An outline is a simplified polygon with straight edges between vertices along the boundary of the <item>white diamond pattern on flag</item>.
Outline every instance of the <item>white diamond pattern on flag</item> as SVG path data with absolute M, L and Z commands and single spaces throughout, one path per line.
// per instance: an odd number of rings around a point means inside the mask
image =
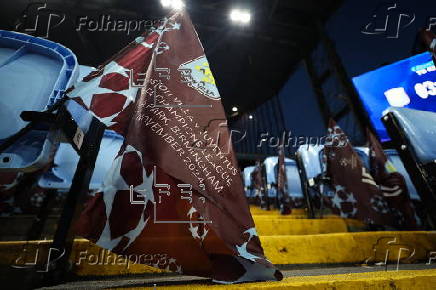
M 130 185 L 124 179 L 121 173 L 124 155 L 130 152 L 134 152 L 142 159 L 142 153 L 134 148 L 129 144 L 121 156 L 119 156 L 114 160 L 110 171 L 107 175 L 102 189 L 106 212 L 106 223 L 102 234 L 96 244 L 108 249 L 112 249 L 117 246 L 123 237 L 127 237 L 129 240 L 128 244 L 123 248 L 126 249 L 139 235 L 144 228 L 149 218 L 146 214 L 146 206 L 148 202 L 154 203 L 154 198 L 152 186 L 153 184 L 153 174 L 147 175 L 144 167 L 142 174 L 143 178 L 143 182 L 137 186 L 133 187 L 134 191 L 140 193 L 144 198 L 144 207 L 140 219 L 139 219 L 136 227 L 123 235 L 112 239 L 111 226 L 108 217 L 111 215 L 114 199 L 117 192 L 123 190 L 125 191 L 130 190 Z
M 97 118 L 108 127 L 115 124 L 112 120 L 131 103 L 133 103 L 136 99 L 138 88 L 130 85 L 131 81 L 128 69 L 120 65 L 116 61 L 112 61 L 104 67 L 103 72 L 100 76 L 95 77 L 88 81 L 82 81 L 76 85 L 73 91 L 68 94 L 70 98 L 80 98 L 87 108 L 91 108 L 93 103 L 94 99 L 99 97 L 99 95 L 108 94 L 116 94 L 124 97 L 125 101 L 119 111 L 115 111 L 113 115 L 107 116 L 98 115 L 94 110 L 90 110 L 96 118 Z M 103 86 L 110 81 L 104 79 L 111 74 L 118 74 L 123 79 L 125 79 L 121 90 L 114 90 L 108 87 Z

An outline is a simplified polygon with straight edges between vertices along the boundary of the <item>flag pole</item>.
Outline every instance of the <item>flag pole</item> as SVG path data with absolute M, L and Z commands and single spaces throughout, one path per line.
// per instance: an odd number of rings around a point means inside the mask
M 68 271 L 71 267 L 69 265 L 69 258 L 74 242 L 74 232 L 71 225 L 74 217 L 77 216 L 80 209 L 80 205 L 89 189 L 90 182 L 94 169 L 101 142 L 105 128 L 104 124 L 99 121 L 95 118 L 93 118 L 89 127 L 89 131 L 85 134 L 82 146 L 78 153 L 80 157 L 72 182 L 72 184 L 66 198 L 64 205 L 48 255 L 47 264 L 47 271 L 43 274 L 42 281 L 43 285 L 52 285 L 57 284 L 65 280 Z M 73 120 L 64 105 L 58 115 L 58 119 L 62 125 L 61 129 L 66 132 L 67 138 L 70 139 L 73 135 L 69 134 Z

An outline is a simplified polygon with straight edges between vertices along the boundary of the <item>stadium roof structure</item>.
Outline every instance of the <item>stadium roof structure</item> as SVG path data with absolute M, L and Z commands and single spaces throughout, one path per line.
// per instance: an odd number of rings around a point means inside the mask
M 245 112 L 253 109 L 275 95 L 285 83 L 299 62 L 311 51 L 318 41 L 317 23 L 324 23 L 341 4 L 342 0 L 327 0 L 323 1 L 309 0 L 304 1 L 270 0 L 237 1 L 221 0 L 185 0 L 186 8 L 189 12 L 203 44 L 218 86 L 227 113 L 231 114 L 232 107 L 237 105 L 239 112 Z M 78 57 L 79 63 L 86 65 L 97 66 L 142 33 L 138 31 L 91 31 L 83 29 L 78 30 L 78 24 L 81 17 L 97 21 L 103 15 L 109 16 L 113 19 L 130 20 L 159 19 L 170 12 L 163 8 L 159 0 L 138 1 L 134 0 L 89 0 L 85 1 L 59 0 L 48 1 L 44 8 L 41 3 L 29 4 L 28 0 L 16 0 L 12 6 L 7 1 L 0 4 L 0 29 L 13 30 L 28 17 L 27 21 L 39 16 L 38 26 L 45 25 L 51 26 L 48 39 L 58 42 L 70 48 Z M 233 7 L 242 7 L 250 11 L 252 17 L 248 25 L 236 25 L 229 19 L 229 13 Z M 44 34 L 44 27 L 39 27 Z

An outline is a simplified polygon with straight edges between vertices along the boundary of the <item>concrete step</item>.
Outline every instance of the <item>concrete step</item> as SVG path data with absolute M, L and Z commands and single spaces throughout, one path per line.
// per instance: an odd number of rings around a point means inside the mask
M 187 284 L 162 286 L 154 289 L 184 289 L 197 290 L 209 288 L 211 286 L 215 289 L 309 289 L 405 289 L 433 289 L 436 282 L 436 270 L 414 270 L 408 271 L 404 270 L 402 271 L 392 271 L 386 272 L 382 271 L 374 272 L 345 274 L 333 275 L 307 276 L 288 277 L 278 282 L 264 282 L 250 283 L 231 285 L 217 285 L 213 286 L 209 283 L 202 283 L 198 281 Z M 145 289 L 140 287 L 129 287 L 129 289 Z M 121 286 L 114 289 L 123 289 Z
M 337 216 L 330 216 L 320 219 L 308 219 L 305 217 L 297 218 L 294 216 L 281 216 L 259 215 L 252 215 L 259 235 L 290 235 L 313 234 L 331 233 L 340 232 L 359 232 L 365 230 L 365 225 L 360 221 L 353 219 L 344 219 Z M 272 229 L 272 225 L 278 226 Z M 345 230 L 343 227 L 345 224 Z
M 265 215 L 284 216 L 305 216 L 307 219 L 307 210 L 305 209 L 292 209 L 291 214 L 289 215 L 281 215 L 279 211 L 277 209 L 265 210 L 260 208 L 260 207 L 250 205 L 250 211 L 252 215 Z
M 340 233 L 309 235 L 259 236 L 266 256 L 275 265 L 322 265 L 375 263 L 382 262 L 388 257 L 388 261 L 393 262 L 399 259 L 401 263 L 408 263 L 428 260 L 432 252 L 436 252 L 436 232 L 373 232 L 351 233 Z M 161 273 L 165 271 L 128 261 L 124 258 L 111 253 L 84 239 L 76 239 L 71 258 L 74 266 L 72 271 L 79 276 L 102 276 L 128 274 Z M 5 265 L 20 265 L 34 261 L 37 250 L 41 257 L 45 257 L 42 253 L 47 252 L 49 241 L 34 241 L 30 242 L 0 242 L 0 264 Z M 157 238 L 156 243 L 161 242 Z
M 343 219 L 290 219 L 278 217 L 270 218 L 272 217 L 259 216 L 255 216 L 254 219 L 257 231 L 260 236 L 289 235 L 305 235 L 316 234 L 339 233 L 348 231 L 347 222 Z
M 319 268 L 295 270 L 288 270 L 282 271 L 285 277 L 282 281 L 274 282 L 265 282 L 247 283 L 232 285 L 219 285 L 215 284 L 209 279 L 199 277 L 174 275 L 155 275 L 112 277 L 105 279 L 96 279 L 68 282 L 63 284 L 50 287 L 38 288 L 42 289 L 145 289 L 210 289 L 208 288 L 218 289 L 337 289 L 433 289 L 436 282 L 436 270 L 434 265 L 417 264 L 415 265 L 405 265 L 398 271 L 395 265 L 388 266 L 386 270 L 384 267 L 365 268 L 361 267 L 349 267 Z
M 351 231 L 362 231 L 364 228 L 364 224 L 356 220 L 346 219 L 342 219 L 337 216 L 327 216 L 322 219 L 307 219 L 307 214 L 301 215 L 302 209 L 298 209 L 297 213 L 289 215 L 280 215 L 278 211 L 265 211 L 258 208 L 251 208 L 252 212 L 257 213 L 252 215 L 256 225 L 257 230 L 260 235 L 295 235 L 314 234 L 331 233 Z M 26 240 L 26 234 L 31 227 L 36 215 L 16 215 L 18 216 L 0 217 L 0 241 L 15 241 Z M 48 239 L 52 238 L 56 228 L 59 216 L 52 215 L 48 217 L 42 233 L 42 237 Z
M 370 263 L 384 261 L 387 252 L 389 261 L 396 261 L 400 255 L 400 261 L 410 256 L 409 262 L 428 259 L 429 253 L 436 250 L 436 232 L 422 231 L 379 231 L 373 232 L 335 233 L 330 234 L 290 236 L 259 236 L 266 255 L 271 262 L 275 264 L 326 264 L 349 263 L 363 263 L 366 261 Z

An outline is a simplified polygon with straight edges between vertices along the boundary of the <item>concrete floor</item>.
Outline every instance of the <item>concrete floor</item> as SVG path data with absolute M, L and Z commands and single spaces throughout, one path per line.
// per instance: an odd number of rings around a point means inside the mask
M 153 276 L 149 275 L 139 276 L 127 276 L 99 278 L 68 282 L 63 284 L 51 287 L 44 287 L 39 289 L 103 289 L 123 287 L 124 288 L 142 287 L 149 289 L 157 288 L 160 286 L 196 284 L 207 284 L 214 285 L 210 279 L 192 276 L 185 276 L 168 274 L 164 275 L 161 274 Z M 298 276 L 309 276 L 328 275 L 354 273 L 381 271 L 397 271 L 397 265 L 394 264 L 386 266 L 363 267 L 359 265 L 351 266 L 336 266 L 328 267 L 319 265 L 310 267 L 305 266 L 304 269 L 288 269 L 293 268 L 297 266 L 284 265 L 280 267 L 285 277 Z M 420 264 L 399 264 L 399 270 L 413 270 L 436 269 L 436 263 L 432 265 Z

